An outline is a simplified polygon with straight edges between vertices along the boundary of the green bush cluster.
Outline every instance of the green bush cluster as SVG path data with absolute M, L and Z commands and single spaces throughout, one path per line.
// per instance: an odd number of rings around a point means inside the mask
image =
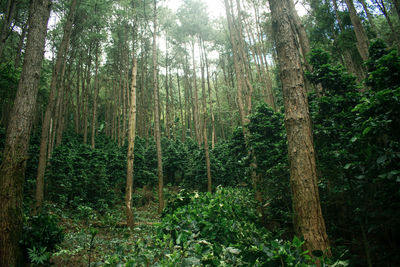
M 134 246 L 131 253 L 123 257 L 116 255 L 111 256 L 106 262 L 106 266 L 215 266 L 283 266 L 314 266 L 314 262 L 308 254 L 302 250 L 303 241 L 295 237 L 292 242 L 273 239 L 268 231 L 259 224 L 259 215 L 256 209 L 256 204 L 252 193 L 249 189 L 226 188 L 218 187 L 214 194 L 198 192 L 189 192 L 185 191 L 178 193 L 172 201 L 168 203 L 168 212 L 164 213 L 160 224 L 157 228 L 157 235 L 152 242 L 139 240 Z M 335 266 L 346 266 L 344 261 Z
M 392 263 L 399 262 L 399 256 L 390 248 L 395 246 L 400 234 L 398 228 L 400 216 L 399 212 L 400 150 L 400 58 L 396 50 L 388 50 L 383 42 L 379 40 L 371 44 L 370 58 L 366 63 L 368 74 L 366 81 L 366 91 L 362 91 L 353 78 L 342 67 L 333 65 L 328 54 L 320 49 L 314 50 L 311 56 L 314 71 L 308 74 L 309 79 L 316 84 L 321 83 L 324 90 L 322 96 L 310 95 L 310 109 L 312 114 L 314 139 L 316 149 L 322 201 L 331 238 L 337 240 L 336 247 L 347 246 L 353 258 L 352 261 L 367 265 L 366 257 L 373 258 L 373 262 L 383 262 Z M 363 252 L 358 249 L 363 246 L 367 247 Z M 361 238 L 354 238 L 355 233 Z
M 20 242 L 23 247 L 26 254 L 27 259 L 31 262 L 35 264 L 44 264 L 48 262 L 50 258 L 52 252 L 56 251 L 56 245 L 60 244 L 63 241 L 64 237 L 63 229 L 58 226 L 58 221 L 55 216 L 52 215 L 45 211 L 43 211 L 37 215 L 27 217 L 24 223 L 23 234 L 22 239 Z

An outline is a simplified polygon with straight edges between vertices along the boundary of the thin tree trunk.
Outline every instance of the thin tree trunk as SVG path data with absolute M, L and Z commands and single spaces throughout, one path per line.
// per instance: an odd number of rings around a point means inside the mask
M 36 181 L 35 206 L 36 211 L 41 208 L 43 200 L 44 184 L 44 175 L 46 167 L 47 155 L 49 139 L 49 135 L 51 122 L 51 118 L 54 111 L 56 101 L 57 85 L 58 79 L 64 63 L 68 49 L 68 45 L 70 36 L 72 30 L 73 20 L 76 8 L 77 0 L 72 0 L 71 6 L 67 20 L 64 27 L 64 32 L 62 41 L 60 45 L 55 64 L 53 71 L 52 78 L 50 86 L 50 93 L 49 98 L 44 117 L 42 124 L 40 147 L 39 158 Z
M 231 10 L 228 0 L 224 0 L 229 29 L 230 33 L 230 38 L 232 46 L 234 63 L 235 72 L 237 81 L 237 99 L 239 110 L 241 125 L 244 126 L 247 124 L 248 120 L 244 106 L 243 95 L 243 86 L 242 71 L 240 67 L 240 58 L 238 54 L 237 37 L 236 31 L 234 28 Z M 243 132 L 245 129 L 243 126 Z
M 195 129 L 195 133 L 196 139 L 199 145 L 201 144 L 200 124 L 199 119 L 199 114 L 198 95 L 198 91 L 196 75 L 196 71 L 195 52 L 195 44 L 194 46 L 195 41 L 193 39 L 192 44 L 192 58 L 193 76 L 194 96 L 194 101 L 192 97 L 193 105 L 193 118 Z
M 95 147 L 96 124 L 97 116 L 97 100 L 99 91 L 98 70 L 98 64 L 99 48 L 99 44 L 96 45 L 95 66 L 95 76 L 94 87 L 93 106 L 92 120 L 91 131 L 91 146 L 93 150 Z
M 9 35 L 9 33 L 11 25 L 14 15 L 16 7 L 17 1 L 13 0 L 8 0 L 7 3 L 7 8 L 4 20 L 3 21 L 2 28 L 0 34 L 0 58 L 2 56 L 6 41 Z
M 351 21 L 353 26 L 357 41 L 357 48 L 360 54 L 361 58 L 365 61 L 368 59 L 368 55 L 369 41 L 366 33 L 363 27 L 360 19 L 357 14 L 356 10 L 354 6 L 353 0 L 345 0 L 347 6 L 349 11 Z
M 177 71 L 176 75 L 177 79 L 178 91 L 178 95 L 180 111 L 181 129 L 181 141 L 184 142 L 185 142 L 186 136 L 185 119 L 184 120 L 183 109 L 181 97 L 180 82 L 179 74 Z
M 312 137 L 312 132 L 306 92 L 304 84 L 304 79 L 299 52 L 296 46 L 295 40 L 296 36 L 290 24 L 287 1 L 269 0 L 272 17 L 272 24 L 276 45 L 280 69 L 280 75 L 282 83 L 285 112 L 285 124 L 288 141 L 288 151 L 290 167 L 290 180 L 292 192 L 292 197 L 294 213 L 294 220 L 295 232 L 305 240 L 305 248 L 310 252 L 317 250 L 321 251 L 328 256 L 331 256 L 328 238 L 326 233 L 325 224 L 321 209 L 317 181 L 317 177 L 315 155 Z
M 207 53 L 206 49 L 204 45 L 204 40 L 203 43 L 203 48 L 205 60 L 206 70 L 207 82 L 208 90 L 209 104 L 211 120 L 212 130 L 212 149 L 216 148 L 215 147 L 215 144 L 217 139 L 216 134 L 215 123 L 215 119 L 213 109 L 212 99 L 211 92 L 211 87 L 209 70 L 209 66 Z
M 154 0 L 154 19 L 153 24 L 154 22 L 153 39 L 153 73 L 154 95 L 154 111 L 155 129 L 154 129 L 156 140 L 157 157 L 158 177 L 158 194 L 159 202 L 158 213 L 161 213 L 163 211 L 164 207 L 163 184 L 164 184 L 163 177 L 162 155 L 161 142 L 160 125 L 160 121 L 159 114 L 160 116 L 159 107 L 160 103 L 159 102 L 159 94 L 157 74 L 157 13 L 156 0 Z
M 23 222 L 22 214 L 23 188 L 25 177 L 25 171 L 28 155 L 28 151 L 33 115 L 35 110 L 46 37 L 48 20 L 50 14 L 51 4 L 51 0 L 45 0 L 41 1 L 31 1 L 29 11 L 29 28 L 26 51 L 21 76 L 18 87 L 5 140 L 1 165 L 0 166 L 0 266 L 22 266 L 23 256 L 19 242 L 22 236 L 22 228 Z
M 212 179 L 211 172 L 210 159 L 208 142 L 207 131 L 207 104 L 206 97 L 204 67 L 205 63 L 202 59 L 205 57 L 204 52 L 204 43 L 202 47 L 203 52 L 201 56 L 201 67 L 202 89 L 202 95 L 203 117 L 203 139 L 204 145 L 205 159 L 207 175 L 207 188 L 208 192 L 212 193 Z
M 358 0 L 360 1 L 367 16 L 369 22 L 374 33 L 378 36 L 380 35 L 374 22 L 374 19 L 372 15 L 369 10 L 369 9 L 365 0 Z
M 137 64 L 136 59 L 133 55 L 132 77 L 130 102 L 129 107 L 129 114 L 128 141 L 127 164 L 127 175 L 125 195 L 125 203 L 127 218 L 127 225 L 132 231 L 134 227 L 134 217 L 131 205 L 132 203 L 133 178 L 134 164 L 134 148 L 136 133 L 136 86 Z
M 24 24 L 18 45 L 17 50 L 15 61 L 15 68 L 19 67 L 22 53 L 22 51 L 26 34 L 28 30 L 28 23 Z

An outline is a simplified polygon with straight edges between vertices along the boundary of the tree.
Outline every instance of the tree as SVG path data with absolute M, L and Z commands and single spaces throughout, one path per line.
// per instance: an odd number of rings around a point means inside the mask
M 0 172 L 0 266 L 18 266 L 22 259 L 22 255 L 19 246 L 22 230 L 22 208 L 24 175 L 26 164 L 31 129 L 36 102 L 42 61 L 43 60 L 45 40 L 47 31 L 47 25 L 50 13 L 51 5 L 51 0 L 35 0 L 30 2 L 29 17 L 29 30 L 26 51 L 21 75 L 9 125 L 7 131 Z
M 51 83 L 50 88 L 50 93 L 48 102 L 45 113 L 44 118 L 42 125 L 40 147 L 38 169 L 36 181 L 36 188 L 35 201 L 36 199 L 35 210 L 41 207 L 43 200 L 44 180 L 44 176 L 46 167 L 47 157 L 47 148 L 49 140 L 49 133 L 52 114 L 54 113 L 54 109 L 56 100 L 56 93 L 59 77 L 61 70 L 63 62 L 64 63 L 68 48 L 68 45 L 73 24 L 73 21 L 77 4 L 77 0 L 72 0 L 71 5 L 68 17 L 64 27 L 64 32 L 62 41 L 60 45 L 53 71 Z
M 291 25 L 286 1 L 269 0 L 272 17 L 272 22 L 273 32 L 275 40 L 282 84 L 285 113 L 285 125 L 288 141 L 288 152 L 290 168 L 290 182 L 291 186 L 294 215 L 294 222 L 295 232 L 305 239 L 305 249 L 311 252 L 317 250 L 321 251 L 330 257 L 330 250 L 328 238 L 326 233 L 325 224 L 321 209 L 317 181 L 316 164 L 311 125 L 304 79 L 299 52 L 296 45 L 295 34 Z
M 157 0 L 154 0 L 154 14 L 153 21 L 154 25 L 153 34 L 153 70 L 154 102 L 154 124 L 155 130 L 154 128 L 156 142 L 157 156 L 158 181 L 158 191 L 159 203 L 158 212 L 161 213 L 164 207 L 163 186 L 164 183 L 163 178 L 163 172 L 162 155 L 161 144 L 160 121 L 160 117 L 159 119 L 160 114 L 159 107 L 160 107 L 159 96 L 157 64 L 157 4 Z
M 368 53 L 369 41 L 367 35 L 359 17 L 358 16 L 356 10 L 354 6 L 353 0 L 345 0 L 346 4 L 348 8 L 351 21 L 353 25 L 355 34 L 357 39 L 357 48 L 359 52 L 361 57 L 364 61 L 368 59 Z
M 131 205 L 132 199 L 133 177 L 134 152 L 134 148 L 136 133 L 136 84 L 137 64 L 136 59 L 133 55 L 132 77 L 130 97 L 129 114 L 128 140 L 127 165 L 127 175 L 125 197 L 125 203 L 127 218 L 127 224 L 130 229 L 133 229 L 134 225 L 134 219 Z

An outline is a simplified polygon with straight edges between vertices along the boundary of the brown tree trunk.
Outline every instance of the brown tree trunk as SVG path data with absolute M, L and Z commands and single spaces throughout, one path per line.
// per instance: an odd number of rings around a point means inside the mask
M 348 8 L 351 21 L 353 26 L 357 41 L 357 48 L 360 54 L 361 58 L 365 61 L 368 59 L 368 55 L 369 41 L 366 33 L 364 28 L 363 27 L 360 19 L 357 14 L 356 10 L 354 6 L 353 0 L 345 0 L 346 4 Z
M 208 90 L 209 104 L 211 120 L 212 130 L 212 149 L 216 148 L 215 147 L 215 144 L 217 139 L 216 134 L 215 123 L 215 119 L 213 109 L 212 99 L 211 92 L 211 86 L 210 79 L 209 66 L 207 53 L 206 48 L 203 40 L 203 47 L 205 62 L 206 70 L 207 84 Z
M 343 56 L 343 60 L 348 71 L 352 73 L 356 76 L 358 81 L 360 82 L 364 79 L 364 75 L 363 71 L 360 71 L 357 67 L 354 61 L 351 53 L 349 49 L 343 47 L 342 52 Z M 338 8 L 337 1 L 333 0 L 333 6 L 335 13 L 336 18 L 338 22 L 339 27 L 342 32 L 345 30 L 342 22 L 338 12 Z
M 374 33 L 378 36 L 380 35 L 374 22 L 374 19 L 372 15 L 369 10 L 369 9 L 365 0 L 360 0 L 360 1 L 367 16 L 369 22 Z
M 28 30 L 28 24 L 25 24 L 22 29 L 21 35 L 20 38 L 18 45 L 17 50 L 15 61 L 15 65 L 14 63 L 15 68 L 19 67 L 22 53 L 22 49 L 24 44 L 25 37 Z
M 136 59 L 133 55 L 132 77 L 131 90 L 130 94 L 129 115 L 128 138 L 127 166 L 127 174 L 125 199 L 125 203 L 127 218 L 127 225 L 132 231 L 134 227 L 134 217 L 131 205 L 132 203 L 133 178 L 134 164 L 134 148 L 136 133 L 136 86 L 137 64 Z
M 185 143 L 186 135 L 185 121 L 183 113 L 183 108 L 181 96 L 180 83 L 180 79 L 178 71 L 176 74 L 177 80 L 178 92 L 178 96 L 180 112 L 181 130 L 181 141 Z
M 95 66 L 95 75 L 94 88 L 93 103 L 93 107 L 91 131 L 91 146 L 93 150 L 95 147 L 96 124 L 97 116 L 97 100 L 99 91 L 98 70 L 98 64 L 99 48 L 99 44 L 96 45 Z
M 305 249 L 311 252 L 315 250 L 320 250 L 328 256 L 331 256 L 328 238 L 320 204 L 317 179 L 315 155 L 312 137 L 311 123 L 308 108 L 307 96 L 304 84 L 304 80 L 300 57 L 295 40 L 296 36 L 290 24 L 290 20 L 286 1 L 269 0 L 272 17 L 272 23 L 280 69 L 280 75 L 282 83 L 285 112 L 285 124 L 288 141 L 288 151 L 290 167 L 290 181 L 291 185 L 294 214 L 294 224 L 296 234 L 305 239 Z
M 158 179 L 158 194 L 159 202 L 158 213 L 161 213 L 163 211 L 164 207 L 163 184 L 164 184 L 163 177 L 162 155 L 161 142 L 160 125 L 160 121 L 159 114 L 160 116 L 159 107 L 160 106 L 159 99 L 159 95 L 158 82 L 157 75 L 158 77 L 157 68 L 157 13 L 156 0 L 154 0 L 154 19 L 153 24 L 154 22 L 153 39 L 153 73 L 154 95 L 154 113 L 155 127 L 154 131 L 155 131 L 157 155 Z
M 33 116 L 35 109 L 44 50 L 48 19 L 50 14 L 51 4 L 51 0 L 43 0 L 41 1 L 31 1 L 29 11 L 29 29 L 26 49 L 22 71 L 6 136 L 0 170 L 0 266 L 22 266 L 23 257 L 19 242 L 21 240 L 22 228 L 22 215 L 23 187 L 25 176 L 25 171 L 28 154 L 27 155 Z
M 75 133 L 79 133 L 79 129 L 80 123 L 79 125 L 80 119 L 80 88 L 79 90 L 80 85 L 81 67 L 81 58 L 80 58 L 78 63 L 77 70 L 77 74 L 76 93 L 76 99 L 75 118 Z
M 399 33 L 394 26 L 387 11 L 385 4 L 383 0 L 375 0 L 375 2 L 378 6 L 385 18 L 392 33 L 392 35 L 394 39 L 399 50 L 400 52 L 400 40 Z
M 83 144 L 87 144 L 88 127 L 89 107 L 89 98 L 90 90 L 91 76 L 90 72 L 92 60 L 91 50 L 92 50 L 89 46 L 88 60 L 87 64 L 86 69 L 85 89 L 83 95 L 84 100 L 83 111 Z
M 50 86 L 50 93 L 49 98 L 44 117 L 42 124 L 40 147 L 39 158 L 36 181 L 35 206 L 35 212 L 40 209 L 43 201 L 44 183 L 44 177 L 46 166 L 50 127 L 52 114 L 54 113 L 55 104 L 56 102 L 57 84 L 61 70 L 66 57 L 70 35 L 72 30 L 73 20 L 76 8 L 77 0 L 73 0 L 71 4 L 71 8 L 66 22 L 64 28 L 64 32 L 62 41 L 60 45 L 55 64 L 53 71 L 52 78 Z
M 13 19 L 16 7 L 17 1 L 13 0 L 8 0 L 7 3 L 6 9 L 6 13 L 4 18 L 0 34 L 0 58 L 2 56 L 6 41 L 9 35 L 10 27 L 11 27 L 11 23 Z
M 196 139 L 199 145 L 201 144 L 201 138 L 199 116 L 198 93 L 198 89 L 196 76 L 196 70 L 195 51 L 195 42 L 193 39 L 192 44 L 192 58 L 193 76 L 194 96 L 194 100 L 192 97 L 193 105 L 193 117 L 195 132 Z
M 241 62 L 240 57 L 238 54 L 239 49 L 237 42 L 238 39 L 236 31 L 234 28 L 230 5 L 228 0 L 224 0 L 229 29 L 230 34 L 230 38 L 232 46 L 235 72 L 237 81 L 237 102 L 239 109 L 241 124 L 243 126 L 247 124 L 248 120 L 244 106 L 243 95 L 243 87 L 244 85 L 242 77 L 242 71 L 240 67 Z

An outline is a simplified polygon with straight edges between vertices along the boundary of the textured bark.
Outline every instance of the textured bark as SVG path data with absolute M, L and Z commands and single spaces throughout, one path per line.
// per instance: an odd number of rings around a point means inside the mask
M 212 130 L 212 149 L 216 148 L 215 147 L 215 143 L 217 142 L 216 130 L 215 125 L 215 120 L 213 108 L 212 98 L 211 93 L 211 89 L 210 76 L 208 59 L 207 52 L 203 41 L 203 48 L 205 60 L 206 72 L 207 81 L 208 93 L 208 98 L 210 111 Z
M 156 0 L 154 0 L 154 16 L 153 45 L 153 73 L 154 95 L 154 112 L 155 128 L 154 130 L 156 142 L 157 158 L 158 180 L 158 194 L 159 202 L 158 213 L 162 212 L 164 208 L 163 183 L 164 183 L 163 178 L 162 154 L 161 143 L 160 125 L 160 121 L 159 114 L 160 116 L 159 107 L 160 106 L 159 99 L 159 92 L 157 74 L 157 13 Z
M 233 54 L 234 66 L 237 82 L 237 102 L 239 110 L 240 118 L 242 126 L 246 125 L 248 121 L 247 115 L 244 107 L 243 94 L 243 87 L 244 85 L 242 77 L 242 71 L 240 67 L 241 62 L 240 57 L 238 54 L 239 49 L 237 43 L 238 37 L 235 29 L 234 28 L 230 5 L 228 0 L 224 0 L 229 29 L 230 35 L 230 39 L 232 46 Z
M 201 131 L 200 127 L 199 116 L 199 109 L 198 90 L 196 74 L 196 69 L 195 52 L 195 48 L 194 39 L 192 42 L 192 55 L 193 79 L 194 95 L 192 96 L 193 108 L 193 117 L 195 132 L 196 139 L 199 145 L 201 144 L 201 135 L 200 131 Z
M 348 71 L 352 73 L 356 76 L 358 81 L 361 82 L 364 78 L 365 75 L 362 69 L 358 68 L 357 67 L 354 61 L 350 50 L 346 48 L 343 48 L 342 51 L 343 60 L 346 67 Z M 333 6 L 340 30 L 343 32 L 345 31 L 344 27 L 338 12 L 338 8 L 337 1 L 333 0 Z
M 7 8 L 5 16 L 0 34 L 0 58 L 2 56 L 6 41 L 9 35 L 10 27 L 11 27 L 11 23 L 13 19 L 16 7 L 17 1 L 13 0 L 8 0 L 6 8 Z
M 398 31 L 393 24 L 389 14 L 388 13 L 385 4 L 383 0 L 375 0 L 375 2 L 378 6 L 385 18 L 392 33 L 393 39 L 394 39 L 399 50 L 400 52 L 400 39 L 399 35 L 400 35 Z
M 183 108 L 181 96 L 180 82 L 180 78 L 178 72 L 176 74 L 177 79 L 178 93 L 178 97 L 180 112 L 181 130 L 181 141 L 185 143 L 186 135 L 185 121 L 183 113 Z
M 25 41 L 26 34 L 28 30 L 28 24 L 25 24 L 22 29 L 22 30 L 20 38 L 17 49 L 17 51 L 15 59 L 15 68 L 19 67 L 22 53 L 22 49 L 24 44 L 24 39 Z
M 88 55 L 88 56 L 86 68 L 85 84 L 83 92 L 84 103 L 83 104 L 83 144 L 87 144 L 88 127 L 89 107 L 89 96 L 90 90 L 91 74 L 90 72 L 92 60 L 92 56 L 91 54 L 92 50 L 89 46 Z
M 369 10 L 369 9 L 365 0 L 360 0 L 360 1 L 367 16 L 367 17 L 372 29 L 377 36 L 379 36 L 380 35 L 374 22 L 374 19 L 372 15 Z
M 35 109 L 42 63 L 44 52 L 45 39 L 47 31 L 47 24 L 50 13 L 51 1 L 47 0 L 37 1 L 30 1 L 29 16 L 29 30 L 26 51 L 20 80 L 18 86 L 10 121 L 7 131 L 0 170 L 0 266 L 21 266 L 23 258 L 19 243 L 22 232 L 22 210 L 24 175 L 25 170 L 33 116 Z
M 96 45 L 95 65 L 95 74 L 93 102 L 92 118 L 91 133 L 91 146 L 94 150 L 95 146 L 96 124 L 97 118 L 97 101 L 99 90 L 98 72 L 98 68 L 99 62 L 98 63 L 99 51 L 99 44 Z
M 288 141 L 288 151 L 290 167 L 290 181 L 291 185 L 294 214 L 294 224 L 296 234 L 304 238 L 305 242 L 305 248 L 311 252 L 315 250 L 320 250 L 330 257 L 330 251 L 329 244 L 321 209 L 317 184 L 317 179 L 315 155 L 313 143 L 310 117 L 308 107 L 307 96 L 304 84 L 304 79 L 299 52 L 296 46 L 295 37 L 295 33 L 290 24 L 290 20 L 286 1 L 269 0 L 272 17 L 272 23 L 280 69 L 280 77 L 282 82 L 285 113 L 285 124 Z
M 354 6 L 353 0 L 345 0 L 346 4 L 348 8 L 351 21 L 353 26 L 357 41 L 357 48 L 359 52 L 361 57 L 364 61 L 368 59 L 368 55 L 369 41 L 366 33 L 364 28 L 363 27 L 360 19 L 357 14 L 356 10 Z
M 202 92 L 203 122 L 203 140 L 204 146 L 205 158 L 207 177 L 207 186 L 208 192 L 212 193 L 212 182 L 211 169 L 210 160 L 209 149 L 207 131 L 207 100 L 205 85 L 205 69 L 204 71 L 205 66 L 204 57 L 205 57 L 204 52 L 204 46 L 203 44 L 201 51 L 202 49 L 201 62 L 201 68 L 202 88 Z
M 167 138 L 170 138 L 170 116 L 169 93 L 169 83 L 168 64 L 168 38 L 166 38 L 166 52 L 165 65 L 166 69 L 165 82 L 166 98 L 165 107 L 165 126 Z
M 125 203 L 127 219 L 127 225 L 132 231 L 134 227 L 134 217 L 132 209 L 132 197 L 133 183 L 134 161 L 134 148 L 136 133 L 136 86 L 137 64 L 135 56 L 133 59 L 132 74 L 132 79 L 130 96 L 129 115 L 128 138 L 127 166 L 127 175 L 125 195 Z

